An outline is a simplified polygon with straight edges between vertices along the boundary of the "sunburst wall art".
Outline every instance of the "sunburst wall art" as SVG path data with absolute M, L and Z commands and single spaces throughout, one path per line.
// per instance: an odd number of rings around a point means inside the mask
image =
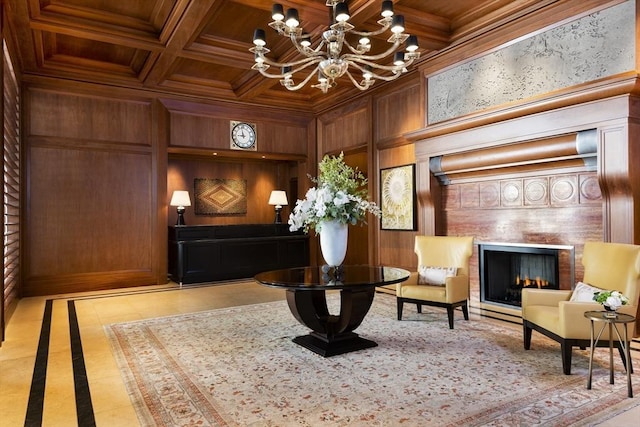
M 194 181 L 195 205 L 194 213 L 197 215 L 231 215 L 246 214 L 247 210 L 247 204 L 246 193 L 247 187 L 246 180 L 228 179 L 216 179 L 196 178 Z
M 410 165 L 381 169 L 380 174 L 380 187 L 381 191 L 380 202 L 382 212 L 381 221 L 381 229 L 386 230 L 401 230 L 416 231 L 415 175 L 415 164 Z

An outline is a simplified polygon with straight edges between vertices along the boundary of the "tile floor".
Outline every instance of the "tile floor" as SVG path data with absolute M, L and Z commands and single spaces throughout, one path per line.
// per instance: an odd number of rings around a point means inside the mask
M 93 419 L 96 426 L 127 427 L 139 425 L 128 397 L 103 329 L 104 325 L 119 322 L 284 299 L 283 290 L 269 288 L 250 282 L 243 281 L 207 286 L 185 286 L 181 288 L 174 284 L 96 293 L 63 295 L 21 299 L 7 327 L 6 339 L 0 348 L 0 427 L 41 425 L 48 426 L 72 426 L 80 424 L 90 426 Z M 73 347 L 69 324 L 69 301 L 73 301 L 78 322 L 90 395 L 91 407 L 77 410 L 76 405 L 72 359 Z M 47 300 L 51 300 L 51 329 L 43 399 L 33 399 L 31 408 L 35 407 L 39 417 L 35 423 L 27 414 L 36 358 Z M 601 426 L 636 426 L 640 415 L 640 405 L 634 409 L 612 418 Z M 640 384 L 636 384 L 637 391 L 635 399 L 640 399 Z M 632 355 L 637 367 L 640 355 Z

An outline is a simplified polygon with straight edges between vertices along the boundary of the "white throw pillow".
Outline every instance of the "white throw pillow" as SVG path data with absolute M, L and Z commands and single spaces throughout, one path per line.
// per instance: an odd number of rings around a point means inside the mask
M 419 276 L 418 284 L 438 285 L 442 286 L 445 285 L 446 278 L 449 277 L 456 276 L 457 272 L 457 268 L 453 267 L 441 267 L 419 266 L 418 270 Z
M 578 282 L 575 287 L 571 296 L 570 301 L 575 302 L 594 302 L 593 297 L 594 293 L 603 291 L 603 289 L 598 288 L 582 282 Z

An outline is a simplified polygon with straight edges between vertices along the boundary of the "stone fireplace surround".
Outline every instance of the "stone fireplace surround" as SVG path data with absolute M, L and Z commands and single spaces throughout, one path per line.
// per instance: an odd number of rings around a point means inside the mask
M 586 89 L 579 96 L 566 94 L 551 100 L 535 100 L 525 105 L 473 115 L 429 126 L 405 136 L 415 143 L 420 234 L 473 234 L 477 240 L 511 243 L 575 245 L 575 281 L 582 278 L 581 263 L 582 246 L 586 240 L 596 240 L 640 244 L 640 102 L 633 92 L 637 91 L 637 75 L 621 77 Z M 575 202 L 563 206 L 562 200 L 554 199 L 553 184 L 559 180 L 572 183 L 578 191 Z M 472 280 L 471 307 L 479 305 L 477 248 L 472 261 L 471 271 L 476 273 Z M 595 153 L 580 153 L 578 135 L 592 132 Z M 529 184 L 536 194 L 547 191 L 540 206 L 534 206 L 522 195 Z M 499 192 L 498 207 L 482 206 L 487 187 Z M 465 211 L 474 210 L 488 215 L 469 215 L 463 222 L 459 220 Z M 464 161 L 448 163 L 462 165 L 454 170 L 445 171 L 448 159 Z M 479 196 L 465 199 L 459 194 L 468 190 L 477 191 Z M 566 223 L 576 225 L 568 235 L 564 228 Z M 509 230 L 518 230 L 518 237 L 510 237 Z M 434 174 L 434 161 L 442 169 Z M 586 227 L 580 227 L 580 221 L 586 221 Z M 570 105 L 580 99 L 585 102 Z M 564 183 L 558 189 L 569 188 Z M 452 202 L 459 210 L 452 209 Z

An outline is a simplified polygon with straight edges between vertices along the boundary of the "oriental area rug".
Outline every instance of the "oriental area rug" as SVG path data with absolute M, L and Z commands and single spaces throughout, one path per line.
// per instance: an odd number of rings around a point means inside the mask
M 407 305 L 403 320 L 397 322 L 395 296 L 377 293 L 371 310 L 357 331 L 362 336 L 378 343 L 377 347 L 324 359 L 292 342 L 292 338 L 309 332 L 291 314 L 285 301 L 243 306 L 147 320 L 107 325 L 106 329 L 142 426 L 538 426 L 592 426 L 640 403 L 640 398 L 627 398 L 625 375 L 617 351 L 615 385 L 610 385 L 608 375 L 608 349 L 596 349 L 592 391 L 586 389 L 589 351 L 574 350 L 572 376 L 562 375 L 560 348 L 558 344 L 534 332 L 531 351 L 523 350 L 521 326 L 480 318 L 464 321 L 460 313 L 456 313 L 455 330 L 449 330 L 444 310 L 425 307 L 421 315 Z M 635 386 L 640 385 L 640 367 L 632 377 Z M 330 307 L 335 314 L 337 300 L 331 294 Z

